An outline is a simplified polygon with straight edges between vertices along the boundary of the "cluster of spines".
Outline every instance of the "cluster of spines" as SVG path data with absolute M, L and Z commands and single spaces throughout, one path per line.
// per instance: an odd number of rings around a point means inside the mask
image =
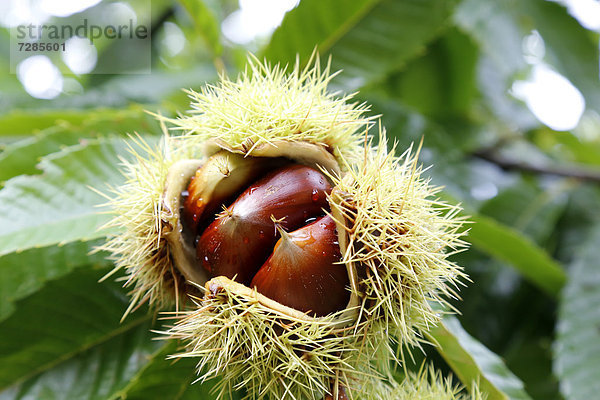
M 234 382 L 234 389 L 244 388 L 248 399 L 262 398 L 277 399 L 322 399 L 325 394 L 331 392 L 332 382 L 340 382 L 345 386 L 353 386 L 356 379 L 359 354 L 356 350 L 359 338 L 351 327 L 336 327 L 335 321 L 338 316 L 334 314 L 320 319 L 299 320 L 272 309 L 260 303 L 255 297 L 239 293 L 227 287 L 220 287 L 201 299 L 194 299 L 198 309 L 176 314 L 177 323 L 165 333 L 170 339 L 182 339 L 187 342 L 186 351 L 173 357 L 198 357 L 199 381 L 218 376 L 222 379 L 215 389 L 219 399 L 226 398 Z M 373 370 L 362 374 L 372 376 L 378 374 Z
M 165 333 L 171 339 L 182 339 L 188 341 L 187 352 L 171 357 L 198 357 L 198 381 L 203 381 L 217 376 L 221 378 L 213 390 L 217 399 L 228 399 L 233 390 L 243 389 L 246 393 L 246 399 L 323 399 L 328 394 L 343 391 L 350 399 L 373 400 L 393 399 L 398 400 L 483 400 L 484 396 L 474 383 L 469 393 L 453 382 L 451 376 L 444 377 L 432 366 L 422 366 L 417 372 L 407 371 L 404 379 L 400 383 L 392 377 L 391 370 L 385 371 L 376 368 L 371 357 L 359 351 L 361 339 L 352 328 L 332 328 L 332 320 L 326 319 L 309 322 L 295 320 L 263 306 L 251 297 L 242 296 L 224 287 L 218 292 L 194 300 L 198 309 L 175 315 L 179 322 Z
M 393 335 L 402 344 L 419 345 L 421 332 L 426 331 L 439 320 L 439 312 L 433 309 L 432 304 L 437 303 L 447 307 L 447 297 L 457 297 L 455 288 L 466 276 L 456 264 L 448 260 L 449 255 L 462 250 L 466 244 L 461 238 L 464 219 L 458 216 L 461 207 L 447 204 L 434 197 L 440 188 L 433 187 L 420 177 L 422 171 L 418 164 L 417 155 L 412 154 L 410 149 L 399 157 L 395 155 L 395 146 L 388 152 L 385 133 L 380 131 L 379 144 L 375 150 L 366 150 L 370 145 L 366 145 L 363 161 L 355 166 L 347 165 L 348 173 L 343 179 L 332 177 L 336 189 L 330 200 L 333 209 L 337 209 L 344 216 L 349 236 L 349 243 L 342 260 L 358 267 L 360 297 L 364 299 L 361 314 L 364 319 L 371 322 L 364 332 L 372 338 L 373 348 L 380 347 L 381 336 Z
M 364 391 L 358 398 L 370 399 L 417 400 L 484 400 L 485 396 L 481 392 L 476 384 L 471 385 L 470 392 L 466 392 L 462 386 L 453 383 L 452 376 L 444 376 L 431 365 L 428 366 L 423 364 L 417 372 L 408 371 L 401 383 L 390 377 L 387 381 L 378 379 L 370 381 L 370 384 L 365 385 Z
M 249 155 L 256 146 L 273 143 L 279 141 L 306 142 L 323 145 L 339 158 L 354 159 L 361 147 L 363 128 L 371 124 L 373 117 L 365 117 L 367 105 L 353 102 L 353 94 L 338 97 L 327 91 L 327 86 L 335 74 L 330 74 L 330 62 L 322 69 L 318 57 L 315 53 L 303 69 L 297 61 L 292 70 L 288 72 L 287 67 L 271 66 L 254 58 L 250 58 L 245 71 L 234 81 L 222 76 L 218 84 L 205 86 L 198 92 L 189 89 L 188 93 L 192 101 L 192 109 L 189 114 L 178 118 L 162 118 L 174 126 L 170 129 L 182 132 L 187 139 L 203 142 L 207 140 L 221 142 L 235 150 Z
M 173 148 L 170 137 L 166 135 L 162 138 L 161 145 L 156 148 L 138 137 L 132 138 L 128 148 L 133 160 L 121 160 L 123 174 L 125 178 L 125 184 L 112 189 L 105 195 L 109 200 L 106 206 L 110 207 L 113 218 L 100 229 L 119 230 L 114 234 L 110 234 L 106 243 L 96 249 L 109 252 L 116 267 L 104 279 L 121 270 L 125 270 L 124 286 L 130 288 L 130 304 L 124 316 L 128 315 L 135 308 L 146 303 L 161 308 L 177 301 L 180 296 L 178 292 L 184 280 L 173 264 L 172 257 L 163 235 L 163 222 L 170 218 L 161 204 L 169 167 L 177 160 L 193 156 L 197 157 L 200 152 L 197 148 Z

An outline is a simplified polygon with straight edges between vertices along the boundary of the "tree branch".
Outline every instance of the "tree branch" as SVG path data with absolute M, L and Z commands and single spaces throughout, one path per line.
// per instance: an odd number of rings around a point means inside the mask
M 160 14 L 156 20 L 152 22 L 150 30 L 151 30 L 151 35 L 153 35 L 157 33 L 163 26 L 166 21 L 170 18 L 175 15 L 175 11 L 176 11 L 174 6 L 173 6 L 166 9 Z
M 541 174 L 553 175 L 572 178 L 584 181 L 600 182 L 600 170 L 596 169 L 570 165 L 559 165 L 555 166 L 547 165 L 537 165 L 528 163 L 523 161 L 515 160 L 504 157 L 493 151 L 484 149 L 474 152 L 474 156 L 493 163 L 505 170 L 516 170 Z

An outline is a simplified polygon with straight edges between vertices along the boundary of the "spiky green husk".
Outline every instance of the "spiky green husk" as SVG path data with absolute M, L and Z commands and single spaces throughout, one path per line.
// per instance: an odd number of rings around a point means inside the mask
M 353 327 L 343 328 L 332 328 L 333 316 L 310 322 L 293 319 L 264 306 L 253 297 L 242 296 L 224 286 L 202 298 L 194 298 L 198 309 L 177 315 L 178 324 L 164 333 L 172 339 L 184 339 L 187 343 L 187 350 L 171 358 L 198 357 L 199 362 L 197 366 L 201 381 L 217 376 L 221 378 L 214 390 L 218 399 L 228 399 L 233 390 L 242 389 L 246 392 L 246 399 L 323 399 L 327 394 L 332 395 L 335 387 L 342 388 L 349 398 L 365 400 L 484 400 L 476 384 L 472 385 L 470 394 L 452 382 L 451 377 L 443 378 L 433 366 L 423 367 L 417 372 L 409 372 L 401 383 L 383 376 L 390 376 L 390 370 L 383 374 L 375 369 L 372 356 L 361 351 L 361 338 Z
M 436 303 L 446 309 L 448 297 L 457 297 L 455 289 L 460 280 L 467 278 L 460 267 L 448 260 L 448 256 L 465 248 L 465 242 L 461 240 L 463 219 L 457 216 L 461 207 L 446 204 L 435 197 L 439 189 L 430 185 L 428 180 L 421 178 L 422 169 L 417 164 L 417 155 L 412 155 L 410 148 L 400 157 L 395 156 L 395 147 L 389 152 L 384 132 L 380 130 L 379 145 L 375 150 L 365 150 L 363 161 L 356 166 L 348 165 L 348 174 L 342 179 L 333 177 L 335 190 L 331 198 L 332 209 L 344 215 L 349 236 L 349 244 L 343 256 L 344 263 L 354 263 L 358 269 L 360 295 L 363 300 L 361 311 L 362 318 L 366 323 L 364 332 L 370 347 L 379 354 L 383 367 L 393 355 L 388 350 L 389 337 L 400 344 L 419 345 L 422 337 L 421 333 L 437 323 L 440 312 L 433 309 Z
M 201 156 L 201 149 L 192 147 L 182 148 L 172 146 L 171 139 L 165 135 L 158 149 L 149 145 L 140 138 L 133 139 L 133 144 L 129 149 L 133 160 L 122 160 L 122 171 L 126 180 L 122 186 L 110 189 L 108 205 L 115 217 L 101 229 L 117 229 L 118 233 L 109 236 L 108 241 L 97 249 L 111 252 L 115 267 L 103 280 L 120 270 L 125 270 L 125 287 L 130 288 L 131 303 L 125 315 L 141 304 L 148 303 L 159 308 L 179 299 L 184 280 L 173 264 L 170 252 L 162 233 L 163 222 L 170 218 L 169 212 L 162 206 L 162 199 L 169 167 L 178 160 Z
M 466 392 L 460 386 L 453 383 L 450 376 L 444 378 L 432 365 L 424 366 L 417 372 L 409 372 L 403 381 L 400 383 L 392 379 L 386 382 L 380 380 L 374 381 L 372 386 L 367 385 L 369 394 L 365 393 L 366 397 L 361 396 L 358 398 L 388 400 L 484 400 L 484 396 L 479 390 L 477 385 L 472 385 L 470 394 Z
M 245 154 L 250 153 L 256 146 L 280 140 L 295 142 L 306 142 L 323 145 L 338 158 L 354 159 L 360 150 L 362 141 L 362 129 L 367 126 L 372 118 L 362 116 L 369 108 L 363 104 L 350 103 L 354 95 L 338 97 L 327 91 L 328 84 L 335 74 L 330 74 L 330 64 L 321 70 L 318 55 L 314 55 L 303 70 L 298 61 L 288 74 L 285 67 L 273 66 L 250 57 L 245 71 L 234 82 L 223 76 L 218 84 L 204 86 L 200 92 L 188 91 L 192 102 L 192 109 L 188 115 L 173 119 L 163 119 L 175 126 L 171 129 L 183 132 L 183 136 L 192 141 L 217 141 Z
M 218 398 L 226 398 L 231 389 L 245 388 L 248 399 L 322 399 L 325 393 L 330 392 L 335 381 L 352 388 L 355 384 L 357 376 L 356 368 L 358 364 L 368 364 L 368 360 L 360 360 L 360 353 L 356 351 L 358 338 L 352 327 L 340 328 L 334 322 L 336 315 L 308 321 L 294 318 L 264 305 L 255 296 L 238 293 L 228 287 L 220 287 L 207 293 L 203 299 L 194 299 L 198 309 L 178 314 L 176 325 L 165 333 L 170 338 L 186 340 L 186 352 L 172 357 L 199 357 L 198 372 L 202 381 L 218 375 L 222 379 L 216 389 Z M 376 375 L 374 371 L 362 373 Z

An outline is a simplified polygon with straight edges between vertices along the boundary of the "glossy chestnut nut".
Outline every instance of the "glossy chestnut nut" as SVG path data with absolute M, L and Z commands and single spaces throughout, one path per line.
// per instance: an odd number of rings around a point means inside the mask
M 284 158 L 250 158 L 237 154 L 232 154 L 222 150 L 210 157 L 201 168 L 196 171 L 190 182 L 184 195 L 183 215 L 186 229 L 195 236 L 199 231 L 204 229 L 214 218 L 216 213 L 222 211 L 222 204 L 230 204 L 245 187 L 269 171 L 282 166 L 286 163 Z
M 251 287 L 255 289 L 260 293 L 286 306 L 317 316 L 323 316 L 342 309 L 346 306 L 349 300 L 350 293 L 347 289 L 349 282 L 348 274 L 345 265 L 338 263 L 341 259 L 335 221 L 328 215 L 302 228 L 290 233 L 281 231 L 282 237 L 275 246 L 273 253 L 257 273 L 251 283 Z
M 272 250 L 278 236 L 273 219 L 278 220 L 282 228 L 293 230 L 303 225 L 307 220 L 324 214 L 323 208 L 328 208 L 327 195 L 331 190 L 331 186 L 323 174 L 312 168 L 302 165 L 291 165 L 274 171 L 250 186 L 206 229 L 199 239 L 196 248 L 198 260 L 211 276 L 225 276 L 242 283 L 248 284 L 256 272 L 265 261 Z
M 340 385 L 338 387 L 337 395 L 334 399 L 335 394 L 328 394 L 322 399 L 325 400 L 347 400 L 351 399 L 349 398 L 347 393 L 345 387 L 344 387 Z

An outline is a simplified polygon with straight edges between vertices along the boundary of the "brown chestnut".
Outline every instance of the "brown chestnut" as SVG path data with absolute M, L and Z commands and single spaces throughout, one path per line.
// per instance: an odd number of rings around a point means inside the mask
M 214 219 L 215 213 L 221 211 L 222 205 L 231 203 L 240 192 L 251 183 L 255 181 L 262 175 L 275 168 L 279 167 L 285 163 L 284 158 L 251 158 L 236 154 L 232 154 L 222 150 L 210 157 L 203 166 L 196 171 L 189 184 L 184 196 L 183 216 L 185 221 L 185 226 L 194 236 Z
M 211 276 L 225 276 L 232 279 L 235 275 L 238 282 L 248 284 L 256 272 L 265 261 L 272 250 L 278 236 L 273 219 L 277 219 L 283 228 L 293 230 L 303 225 L 307 220 L 324 214 L 323 208 L 328 208 L 327 198 L 326 194 L 330 192 L 331 186 L 323 174 L 312 168 L 302 165 L 291 165 L 274 171 L 250 186 L 206 229 L 199 239 L 196 248 L 198 260 Z
M 331 393 L 333 394 L 328 394 L 322 399 L 325 400 L 349 400 L 349 399 L 348 395 L 344 386 L 340 385 L 339 385 L 337 390 L 337 394 Z
M 280 229 L 282 236 L 275 246 L 273 253 L 257 273 L 251 283 L 251 287 L 255 289 L 260 293 L 286 306 L 318 316 L 323 316 L 342 309 L 346 306 L 349 300 L 350 293 L 346 288 L 349 284 L 348 274 L 345 265 L 339 263 L 341 258 L 335 222 L 330 216 L 325 216 L 310 224 L 291 233 L 287 233 Z

